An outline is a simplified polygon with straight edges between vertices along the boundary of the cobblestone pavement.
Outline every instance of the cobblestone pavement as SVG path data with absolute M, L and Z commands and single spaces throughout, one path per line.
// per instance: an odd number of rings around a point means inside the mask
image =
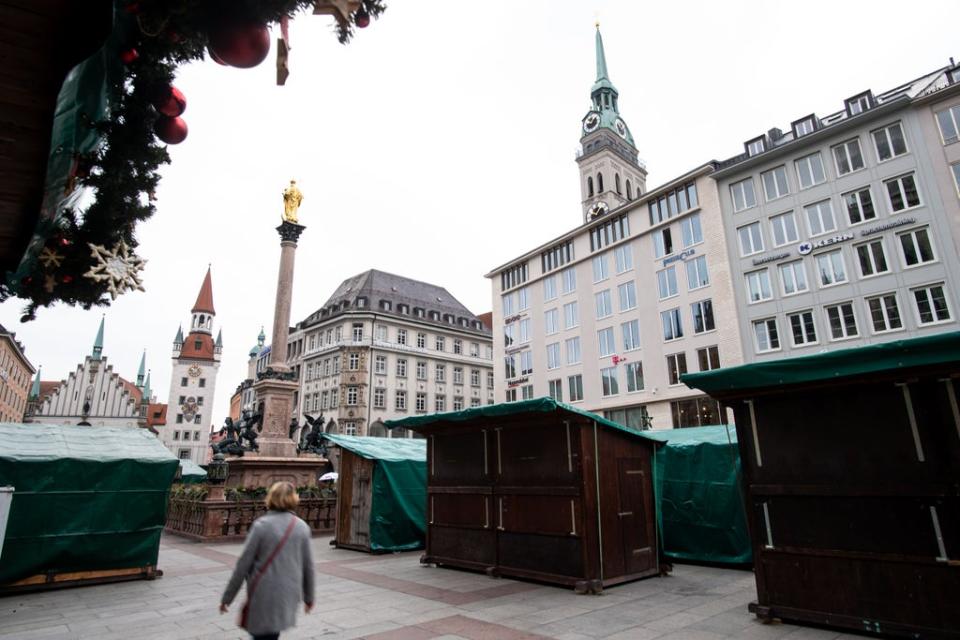
M 786 624 L 762 624 L 747 612 L 747 603 L 756 597 L 752 573 L 738 570 L 676 565 L 672 576 L 643 580 L 606 589 L 601 596 L 576 595 L 569 589 L 503 579 L 451 569 L 419 566 L 419 552 L 375 556 L 329 547 L 329 537 L 314 538 L 318 599 L 312 614 L 299 617 L 298 626 L 282 635 L 285 640 L 313 638 L 327 640 L 363 638 L 371 640 L 518 640 L 546 638 L 573 640 L 604 638 L 612 640 L 713 640 L 722 638 L 811 640 L 860 637 L 841 633 Z M 200 544 L 165 535 L 161 544 L 159 566 L 166 575 L 158 579 L 0 597 L 0 639 L 30 640 L 68 638 L 159 640 L 248 638 L 234 624 L 240 596 L 225 616 L 217 612 L 219 596 L 242 546 L 238 544 Z

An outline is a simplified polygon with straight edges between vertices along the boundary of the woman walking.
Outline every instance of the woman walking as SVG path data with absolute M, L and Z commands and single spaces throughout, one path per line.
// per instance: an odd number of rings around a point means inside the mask
M 311 611 L 314 601 L 314 571 L 311 546 L 311 532 L 309 526 L 293 513 L 300 499 L 290 482 L 277 482 L 271 486 L 266 497 L 267 513 L 255 520 L 248 533 L 243 550 L 221 599 L 220 611 L 225 614 L 245 579 L 247 586 L 247 597 L 237 623 L 249 632 L 255 640 L 276 640 L 281 632 L 295 625 L 297 607 L 302 598 L 306 614 Z

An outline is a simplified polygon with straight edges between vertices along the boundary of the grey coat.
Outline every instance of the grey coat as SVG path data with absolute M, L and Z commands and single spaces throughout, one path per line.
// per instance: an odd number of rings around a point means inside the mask
M 311 605 L 314 601 L 314 571 L 311 546 L 311 532 L 309 526 L 290 512 L 270 511 L 254 521 L 248 533 L 243 550 L 221 599 L 221 603 L 229 605 L 235 597 L 242 583 L 247 580 L 248 599 L 250 583 L 277 546 L 293 517 L 297 521 L 284 546 L 276 556 L 260 580 L 250 603 L 247 631 L 255 635 L 277 633 L 295 625 L 297 609 L 301 601 Z

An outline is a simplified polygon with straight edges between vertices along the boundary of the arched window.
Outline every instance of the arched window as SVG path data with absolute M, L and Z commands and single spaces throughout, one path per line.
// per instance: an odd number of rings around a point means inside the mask
M 593 178 L 589 176 L 588 175 L 587 182 L 588 197 L 592 197 L 594 194 L 594 187 Z
M 598 193 L 602 193 L 604 189 L 603 184 L 603 180 L 602 175 L 603 174 L 598 172 L 597 177 L 597 191 Z
M 615 173 L 615 188 L 618 195 L 622 195 L 621 186 L 621 182 L 620 178 L 619 173 Z
M 632 192 L 631 183 L 629 179 L 627 179 L 626 182 L 626 195 L 628 200 L 632 200 L 633 199 Z

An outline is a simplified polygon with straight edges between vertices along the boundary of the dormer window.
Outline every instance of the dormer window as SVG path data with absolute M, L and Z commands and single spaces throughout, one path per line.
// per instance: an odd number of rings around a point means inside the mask
M 362 297 L 358 297 L 356 300 L 356 306 L 359 308 L 365 308 L 367 302 L 366 298 Z
M 817 123 L 817 119 L 815 115 L 812 114 L 792 123 L 792 128 L 795 139 L 809 134 L 816 130 Z
M 425 317 L 425 309 L 418 307 L 414 307 L 414 315 L 417 317 L 421 318 Z
M 853 116 L 857 115 L 871 108 L 874 103 L 872 92 L 868 91 L 852 97 L 845 101 L 845 107 L 848 115 Z
M 434 320 L 435 321 L 440 321 L 440 313 L 437 311 L 431 311 L 430 314 L 430 319 Z
M 391 301 L 387 300 L 380 300 L 380 309 L 386 311 L 391 311 L 392 309 L 392 305 Z
M 398 304 L 397 309 L 397 311 L 401 314 L 405 315 L 409 315 L 410 311 L 409 305 L 405 304 Z
M 765 137 L 761 136 L 745 142 L 745 148 L 748 156 L 754 156 L 764 152 L 766 150 Z
M 960 66 L 948 71 L 948 76 L 951 83 L 960 83 Z

